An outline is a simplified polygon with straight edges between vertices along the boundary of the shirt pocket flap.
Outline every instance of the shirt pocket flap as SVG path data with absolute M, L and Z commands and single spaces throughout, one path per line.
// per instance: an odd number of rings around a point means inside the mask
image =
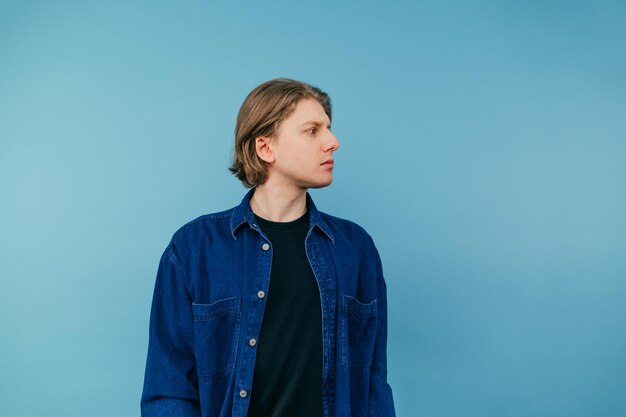
M 377 303 L 377 298 L 368 303 L 363 303 L 354 297 L 347 295 L 343 295 L 344 309 L 347 313 L 357 318 L 365 318 L 372 317 L 377 315 L 378 308 Z
M 240 297 L 232 297 L 230 298 L 221 299 L 209 304 L 192 303 L 192 308 L 194 321 L 199 321 L 216 319 L 225 316 L 231 316 L 240 317 L 241 313 Z

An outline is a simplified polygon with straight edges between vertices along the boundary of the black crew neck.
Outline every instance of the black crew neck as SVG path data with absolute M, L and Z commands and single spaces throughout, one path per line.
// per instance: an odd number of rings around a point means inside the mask
M 254 214 L 256 221 L 261 228 L 265 230 L 282 231 L 288 231 L 300 229 L 307 228 L 309 223 L 309 212 L 307 207 L 306 212 L 300 217 L 298 219 L 286 222 L 276 222 L 265 219 L 261 217 L 256 214 Z
M 261 328 L 255 345 L 256 357 L 248 417 L 289 417 L 294 416 L 319 417 L 323 415 L 322 388 L 323 358 L 323 343 L 321 298 L 318 284 L 306 251 L 306 239 L 309 228 L 310 214 L 308 210 L 296 220 L 285 222 L 270 221 L 255 215 L 255 220 L 263 234 L 255 242 L 264 242 L 266 238 L 271 244 L 271 271 L 267 287 Z M 256 248 L 259 260 L 267 261 L 267 245 L 262 252 L 260 243 Z

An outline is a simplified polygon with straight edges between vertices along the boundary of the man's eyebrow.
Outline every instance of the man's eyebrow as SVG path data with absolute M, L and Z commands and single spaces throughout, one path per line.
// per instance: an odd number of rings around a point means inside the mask
M 319 126 L 323 126 L 326 124 L 324 123 L 319 121 L 311 120 L 303 123 L 302 126 L 310 125 Z M 332 125 L 329 122 L 328 126 Z

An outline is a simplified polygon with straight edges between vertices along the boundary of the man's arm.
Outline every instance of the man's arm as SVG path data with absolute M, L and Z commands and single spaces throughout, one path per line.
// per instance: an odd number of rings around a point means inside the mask
M 376 261 L 377 291 L 379 319 L 376 339 L 374 349 L 371 368 L 368 416 L 373 417 L 395 417 L 395 411 L 391 387 L 387 382 L 387 308 L 386 285 L 384 279 L 380 257 L 376 249 Z
M 172 251 L 171 243 L 162 254 L 158 270 L 152 303 L 149 332 L 149 342 L 141 406 L 141 417 L 190 416 L 200 416 L 198 384 L 194 352 L 193 325 L 193 316 L 190 297 L 183 269 Z

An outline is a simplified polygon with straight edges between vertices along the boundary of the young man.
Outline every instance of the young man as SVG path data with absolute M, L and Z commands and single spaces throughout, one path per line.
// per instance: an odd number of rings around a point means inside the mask
M 318 211 L 306 190 L 331 185 L 334 162 L 333 154 L 340 146 L 331 129 L 331 105 L 328 95 L 315 87 L 290 79 L 273 79 L 258 86 L 247 96 L 238 113 L 233 163 L 230 170 L 250 189 L 238 206 L 222 212 L 202 216 L 178 229 L 163 253 L 157 275 L 150 322 L 150 336 L 141 408 L 142 416 L 265 417 L 395 416 L 392 393 L 388 384 L 386 361 L 387 313 L 386 289 L 380 258 L 371 238 L 359 225 Z

